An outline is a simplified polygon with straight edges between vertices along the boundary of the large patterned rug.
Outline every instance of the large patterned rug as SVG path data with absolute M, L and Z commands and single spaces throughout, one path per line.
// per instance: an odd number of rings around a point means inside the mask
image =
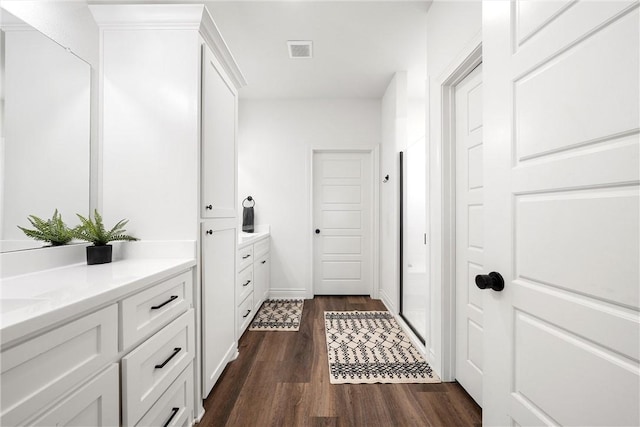
M 250 330 L 259 331 L 298 331 L 300 324 L 303 308 L 304 300 L 300 299 L 271 299 L 265 301 L 254 318 L 249 328 Z
M 325 325 L 331 384 L 348 383 L 437 383 L 441 382 L 426 361 L 404 333 L 391 313 L 384 311 L 325 311 Z

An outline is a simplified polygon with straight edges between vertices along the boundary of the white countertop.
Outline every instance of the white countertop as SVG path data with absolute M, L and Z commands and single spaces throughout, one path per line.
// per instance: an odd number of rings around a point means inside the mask
M 239 233 L 238 238 L 238 249 L 241 249 L 260 240 L 269 236 L 269 231 L 258 231 L 254 233 L 249 233 L 243 232 Z
M 2 345 L 27 336 L 41 329 L 72 318 L 107 305 L 163 279 L 187 270 L 197 264 L 194 258 L 172 258 L 170 259 L 131 259 L 119 260 L 106 264 L 89 266 L 83 263 L 6 278 L 0 282 L 0 341 Z

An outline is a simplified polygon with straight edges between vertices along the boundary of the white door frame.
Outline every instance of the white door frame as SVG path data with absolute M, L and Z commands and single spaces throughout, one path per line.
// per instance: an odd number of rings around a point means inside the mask
M 308 159 L 308 181 L 309 185 L 308 214 L 308 221 L 307 232 L 311 237 L 309 240 L 309 273 L 310 293 L 307 298 L 313 298 L 314 292 L 314 241 L 312 231 L 314 220 L 313 198 L 314 182 L 313 158 L 315 153 L 369 153 L 371 156 L 371 177 L 372 181 L 371 190 L 371 203 L 372 211 L 371 216 L 372 260 L 372 282 L 370 290 L 370 297 L 378 300 L 379 280 L 379 235 L 379 191 L 380 187 L 379 182 L 379 145 L 372 148 L 352 147 L 322 148 L 310 148 Z
M 479 35 L 461 53 L 458 58 L 443 74 L 441 87 L 442 135 L 439 148 L 442 156 L 441 180 L 442 184 L 441 211 L 442 220 L 441 263 L 441 310 L 442 316 L 440 320 L 441 332 L 441 377 L 443 381 L 451 381 L 455 380 L 456 334 L 456 301 L 455 297 L 456 277 L 456 212 L 455 159 L 456 155 L 455 146 L 455 86 L 459 83 L 475 68 L 482 62 L 482 39 Z

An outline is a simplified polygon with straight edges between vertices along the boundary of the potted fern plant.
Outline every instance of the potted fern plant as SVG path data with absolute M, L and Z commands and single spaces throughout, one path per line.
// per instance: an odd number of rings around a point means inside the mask
M 19 226 L 17 227 L 20 229 L 29 237 L 39 241 L 43 241 L 49 243 L 53 246 L 60 246 L 69 243 L 74 237 L 72 230 L 67 227 L 57 209 L 55 209 L 53 216 L 51 219 L 44 220 L 34 215 L 29 215 L 28 220 L 35 229 L 29 229 Z
M 114 227 L 107 231 L 103 223 L 102 216 L 94 209 L 94 218 L 89 217 L 87 218 L 79 214 L 76 214 L 82 223 L 72 230 L 74 237 L 93 243 L 93 246 L 87 246 L 87 265 L 110 263 L 112 260 L 112 246 L 108 242 L 117 241 L 135 241 L 139 239 L 126 234 L 124 228 L 128 221 L 124 219 L 118 222 Z

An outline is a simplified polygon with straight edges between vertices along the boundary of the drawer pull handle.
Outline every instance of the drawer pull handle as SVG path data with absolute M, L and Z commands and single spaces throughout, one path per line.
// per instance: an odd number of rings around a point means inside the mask
M 251 310 L 249 308 L 247 312 L 244 316 L 243 314 L 243 318 L 245 318 L 250 314 Z
M 181 348 L 179 347 L 175 348 L 172 354 L 161 364 L 155 365 L 156 370 L 157 369 L 161 369 L 174 357 L 181 351 Z
M 249 280 L 241 286 L 245 287 L 248 286 L 251 282 L 251 280 Z
M 242 259 L 246 259 L 250 257 L 252 255 L 249 254 L 244 256 L 243 255 Z
M 179 408 L 175 407 L 173 408 L 172 409 L 172 414 L 163 426 L 164 427 L 168 427 L 173 419 L 179 411 Z
M 267 263 L 266 262 L 266 260 L 264 260 L 260 263 L 263 264 Z
M 161 304 L 154 306 L 151 307 L 151 310 L 154 310 L 159 309 L 168 304 L 174 300 L 178 298 L 178 296 L 176 295 L 172 295 L 169 299 Z

